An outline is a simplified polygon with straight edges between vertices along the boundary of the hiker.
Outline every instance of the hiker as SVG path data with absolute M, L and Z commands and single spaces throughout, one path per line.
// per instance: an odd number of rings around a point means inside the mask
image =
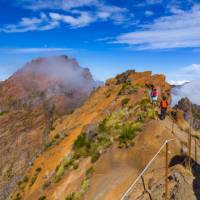
M 151 96 L 151 100 L 153 104 L 153 105 L 157 103 L 158 97 L 158 90 L 156 86 L 154 86 L 152 87 Z
M 154 85 L 149 81 L 146 81 L 145 84 L 145 86 L 149 89 L 148 92 L 151 102 L 153 102 L 152 97 Z
M 151 88 L 151 84 L 152 85 L 148 80 L 147 82 L 146 80 L 145 85 L 147 88 Z
M 165 119 L 168 105 L 167 98 L 164 96 L 163 95 L 160 105 L 161 110 L 160 119 L 163 120 Z

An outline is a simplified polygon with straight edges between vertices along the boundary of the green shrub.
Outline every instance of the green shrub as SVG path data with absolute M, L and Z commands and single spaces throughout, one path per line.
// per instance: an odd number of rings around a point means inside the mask
M 124 106 L 128 104 L 130 100 L 129 98 L 126 98 L 121 101 L 122 106 Z
M 46 196 L 42 196 L 37 199 L 39 200 L 46 200 Z
M 51 182 L 49 181 L 45 181 L 43 185 L 42 186 L 43 191 L 44 190 L 50 186 Z
M 122 86 L 121 90 L 119 91 L 118 95 L 125 95 L 137 93 L 139 89 L 139 86 L 137 85 L 132 85 L 131 82 L 125 82 L 127 83 L 123 83 Z
M 42 168 L 40 167 L 39 166 L 36 170 L 37 173 L 41 172 Z
M 16 200 L 22 200 L 22 197 L 20 193 L 17 193 L 15 198 L 13 199 Z
M 60 137 L 59 133 L 58 135 L 57 133 L 54 137 L 55 139 L 59 139 Z
M 77 159 L 82 158 L 80 157 L 85 157 L 89 156 L 89 153 L 87 148 L 86 147 L 82 147 L 84 148 L 76 149 L 74 153 L 74 158 Z
M 98 160 L 100 156 L 99 152 L 93 152 L 91 155 L 91 162 L 93 163 L 97 161 Z
M 54 131 L 55 129 L 55 127 L 53 125 L 51 128 L 51 131 Z
M 68 195 L 67 196 L 65 199 L 66 200 L 75 200 L 75 193 L 71 193 Z
M 94 169 L 95 168 L 91 167 L 90 168 L 86 170 L 86 175 L 85 173 L 86 177 L 86 178 L 90 178 L 93 174 L 94 173 Z
M 60 144 L 58 143 L 64 139 L 64 138 L 68 136 L 68 134 L 64 132 L 63 133 L 57 134 L 49 141 L 45 144 L 44 149 L 44 151 L 55 145 Z
M 74 163 L 75 161 L 74 157 L 70 158 L 67 158 L 67 157 L 63 159 L 61 163 L 57 166 L 55 176 L 55 182 L 56 182 L 60 181 L 65 172 L 66 169 L 77 169 L 78 167 L 78 163 Z
M 125 145 L 127 148 L 131 143 L 132 145 L 132 141 L 135 136 L 136 136 L 135 131 L 131 126 L 132 125 L 125 125 L 122 129 L 120 133 L 119 139 L 120 143 L 120 145 Z
M 44 149 L 46 150 L 51 147 L 57 144 L 58 142 L 58 140 L 54 137 L 52 140 L 46 143 Z
M 35 173 L 31 180 L 30 187 L 34 184 L 37 179 L 38 176 L 42 169 L 43 168 L 39 167 L 35 170 Z
M 0 116 L 2 116 L 8 112 L 9 111 L 2 111 L 1 113 L 0 111 Z
M 153 109 L 148 109 L 147 113 L 147 117 L 150 119 L 156 119 L 156 111 L 152 108 Z
M 134 122 L 136 123 L 131 124 L 131 127 L 133 131 L 141 131 L 142 125 L 142 123 L 138 122 Z
M 137 122 L 141 122 L 142 123 L 146 120 L 147 116 L 147 113 L 143 111 L 141 112 L 137 115 Z
M 78 137 L 74 143 L 74 147 L 75 151 L 77 149 L 79 149 L 87 145 L 86 136 L 86 134 L 85 133 L 81 133 Z
M 146 111 L 147 111 L 148 105 L 149 107 L 150 100 L 146 98 L 144 99 L 142 99 L 139 104 L 140 104 L 140 106 L 141 110 Z
M 106 125 L 107 119 L 106 117 L 99 125 L 99 131 L 101 132 L 105 132 L 107 129 Z
M 73 169 L 78 169 L 79 168 L 79 164 L 76 162 L 77 163 L 73 163 Z
M 29 181 L 28 175 L 27 177 L 26 175 L 23 179 L 24 184 L 25 183 Z
M 58 182 L 64 174 L 65 170 L 65 168 L 63 164 L 61 164 L 58 168 L 57 172 L 56 170 L 55 178 L 55 182 Z
M 31 185 L 29 186 L 32 186 L 35 182 L 37 178 L 38 177 L 34 175 L 31 180 Z
M 84 179 L 81 184 L 81 188 L 84 193 L 89 187 L 89 180 L 88 179 Z

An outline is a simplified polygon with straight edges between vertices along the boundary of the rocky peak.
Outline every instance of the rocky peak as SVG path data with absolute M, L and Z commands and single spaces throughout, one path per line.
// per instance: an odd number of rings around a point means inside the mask
M 46 142 L 50 132 L 54 129 L 53 124 L 56 119 L 66 114 L 72 113 L 74 109 L 78 107 L 86 100 L 90 93 L 96 85 L 96 83 L 93 79 L 89 69 L 85 69 L 80 66 L 77 61 L 66 56 L 55 56 L 57 57 L 41 58 L 33 60 L 25 65 L 8 79 L 0 84 L 0 146 L 2 147 L 0 150 L 0 200 L 6 199 L 10 191 L 16 184 L 22 174 L 27 167 L 29 162 L 34 159 L 36 154 L 40 151 Z
M 199 130 L 200 128 L 200 105 L 193 104 L 188 98 L 181 98 L 183 99 L 179 100 L 178 105 L 177 103 L 176 107 L 184 112 L 184 117 L 186 121 L 190 122 L 191 116 L 192 113 L 193 128 L 197 130 Z
M 0 103 L 1 107 L 7 109 L 7 110 L 12 108 L 16 109 L 16 107 L 28 105 L 28 107 L 37 105 L 36 106 L 40 105 L 43 100 L 49 100 L 53 98 L 57 103 L 57 107 L 59 111 L 59 103 L 63 111 L 63 104 L 65 109 L 67 113 L 68 107 L 72 108 L 71 107 L 68 102 L 67 98 L 73 98 L 73 103 L 74 107 L 80 103 L 83 99 L 87 97 L 93 88 L 96 84 L 89 70 L 90 69 L 81 68 L 75 59 L 72 59 L 66 56 L 55 56 L 57 57 L 40 58 L 33 60 L 25 65 L 6 81 L 1 85 L 0 94 L 1 94 Z M 56 97 L 59 101 L 55 100 Z

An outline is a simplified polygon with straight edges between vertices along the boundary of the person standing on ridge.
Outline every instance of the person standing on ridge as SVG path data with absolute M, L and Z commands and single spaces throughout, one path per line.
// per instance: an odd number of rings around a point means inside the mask
M 153 105 L 156 105 L 158 98 L 158 90 L 156 86 L 153 86 L 151 94 L 151 98 Z
M 148 92 L 151 103 L 153 103 L 153 98 L 152 100 L 154 86 L 150 81 L 146 81 L 145 84 L 145 86 L 148 88 Z
M 168 106 L 167 98 L 164 96 L 163 96 L 160 104 L 161 114 L 160 115 L 160 119 L 163 120 L 165 119 Z

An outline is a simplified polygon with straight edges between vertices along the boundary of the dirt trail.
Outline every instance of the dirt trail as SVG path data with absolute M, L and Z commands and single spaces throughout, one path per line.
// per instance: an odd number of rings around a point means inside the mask
M 133 181 L 136 178 L 160 147 L 161 145 L 166 139 L 173 138 L 173 135 L 166 129 L 164 125 L 155 120 L 147 125 L 144 131 L 137 136 L 135 140 L 135 145 L 133 148 L 127 149 L 122 150 L 115 146 L 111 149 L 103 156 L 100 159 L 96 164 L 95 173 L 91 180 L 91 186 L 85 196 L 85 200 L 107 200 L 120 199 L 121 196 L 127 189 Z

